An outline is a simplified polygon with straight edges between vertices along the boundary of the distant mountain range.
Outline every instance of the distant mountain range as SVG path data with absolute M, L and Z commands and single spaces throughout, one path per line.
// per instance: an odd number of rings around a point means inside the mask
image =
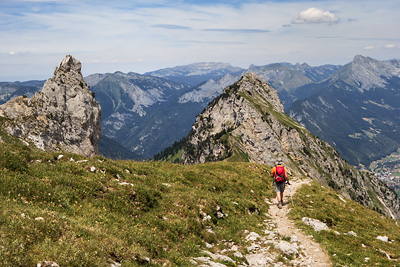
M 18 82 L 0 82 L 0 104 L 3 104 L 8 101 L 16 97 L 21 95 L 25 95 L 28 97 L 32 97 L 36 91 L 40 91 L 41 90 L 43 86 L 45 81 L 40 81 L 32 80 L 34 81 Z
M 312 67 L 307 64 L 276 63 L 263 66 L 251 65 L 249 69 L 238 68 L 225 63 L 198 63 L 153 71 L 145 74 L 114 72 L 116 73 L 95 74 L 85 77 L 85 81 L 90 86 L 102 108 L 102 124 L 103 136 L 108 137 L 101 140 L 100 149 L 105 156 L 119 155 L 123 158 L 145 159 L 149 158 L 187 135 L 191 128 L 196 116 L 216 97 L 222 93 L 223 89 L 239 80 L 245 73 L 253 72 L 259 75 L 277 90 L 287 112 L 313 133 L 329 143 L 340 152 L 347 161 L 355 165 L 361 163 L 366 165 L 373 159 L 385 156 L 391 151 L 397 148 L 399 118 L 398 114 L 399 60 L 379 61 L 357 55 L 352 62 L 344 66 L 328 65 Z M 41 88 L 42 81 L 31 81 L 22 83 L 0 83 L 0 99 L 2 103 L 17 95 L 25 94 L 29 96 Z M 110 144 L 111 140 L 120 144 L 120 148 Z
M 300 65 L 300 64 L 293 65 L 286 63 L 276 63 L 263 66 L 256 66 L 252 65 L 248 71 L 256 73 L 263 77 L 274 88 L 279 92 L 280 98 L 286 107 L 291 105 L 295 100 L 303 98 L 302 93 L 296 91 L 297 88 L 322 81 L 332 75 L 342 67 L 338 65 L 325 65 L 316 67 L 312 67 L 305 63 Z
M 400 60 L 380 61 L 366 57 L 356 56 L 352 62 L 346 65 L 327 79 L 318 83 L 313 83 L 297 88 L 293 94 L 302 95 L 303 99 L 294 102 L 287 110 L 289 114 L 313 133 L 334 146 L 347 161 L 354 165 L 362 164 L 367 166 L 373 161 L 395 152 L 400 146 Z
M 88 76 L 86 80 L 96 94 L 96 98 L 102 107 L 103 112 L 102 127 L 104 135 L 119 142 L 142 158 L 150 158 L 164 148 L 187 135 L 196 116 L 216 97 L 221 94 L 224 88 L 239 80 L 242 75 L 249 71 L 253 71 L 268 79 L 271 83 L 279 85 L 280 94 L 286 96 L 287 102 L 292 102 L 297 98 L 290 93 L 296 88 L 294 79 L 302 85 L 321 80 L 338 69 L 339 67 L 330 65 L 318 67 L 311 67 L 306 64 L 300 65 L 294 65 L 283 63 L 257 67 L 253 66 L 248 70 L 235 67 L 225 63 L 197 63 L 154 71 L 144 75 L 133 73 L 126 74 L 119 72 L 111 74 L 97 74 Z M 286 82 L 290 87 L 284 86 Z
M 162 78 L 132 73 L 125 74 L 117 71 L 116 73 L 103 75 L 101 79 L 91 87 L 102 108 L 102 129 L 104 135 L 116 141 L 135 153 L 140 158 L 150 158 L 162 147 L 166 146 L 180 137 L 180 132 L 183 136 L 187 131 L 182 125 L 182 121 L 186 121 L 190 117 L 194 118 L 195 114 L 190 115 L 190 111 L 181 110 L 177 107 L 171 106 L 172 103 L 176 103 L 178 98 L 181 94 L 189 89 L 188 85 L 176 82 Z M 188 116 L 181 118 L 182 113 Z
M 201 63 L 195 63 L 187 65 L 167 68 L 145 73 L 146 75 L 165 78 L 171 80 L 182 83 L 186 83 L 192 86 L 197 86 L 202 83 L 208 80 L 217 79 L 227 74 L 240 75 L 245 69 L 234 67 L 227 63 L 203 62 Z

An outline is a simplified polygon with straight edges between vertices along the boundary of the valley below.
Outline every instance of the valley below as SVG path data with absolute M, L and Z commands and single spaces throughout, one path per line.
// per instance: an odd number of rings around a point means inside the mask
M 385 183 L 388 187 L 395 191 L 400 198 L 400 149 L 394 153 L 389 156 L 377 161 L 374 161 L 369 167 L 370 170 L 374 172 L 375 176 L 381 181 Z

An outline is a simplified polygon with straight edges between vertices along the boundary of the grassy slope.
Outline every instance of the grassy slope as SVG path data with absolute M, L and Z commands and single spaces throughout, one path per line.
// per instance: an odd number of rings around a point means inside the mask
M 2 135 L 4 142 L 0 146 L 0 266 L 34 266 L 39 262 L 45 260 L 54 260 L 61 266 L 105 266 L 109 259 L 122 262 L 124 266 L 137 266 L 148 256 L 153 266 L 190 266 L 190 257 L 203 255 L 201 250 L 205 248 L 205 242 L 218 244 L 222 240 L 231 240 L 239 245 L 243 243 L 243 230 L 255 231 L 261 233 L 261 226 L 268 208 L 263 198 L 270 197 L 273 192 L 271 183 L 260 177 L 265 177 L 266 166 L 258 166 L 247 163 L 216 163 L 190 166 L 186 166 L 155 162 L 114 161 L 99 157 L 87 160 L 77 155 L 66 154 L 60 159 L 56 159 L 60 155 L 35 151 Z M 221 206 L 223 211 L 229 216 L 219 220 L 214 214 L 217 205 Z M 212 219 L 202 221 L 206 213 Z M 96 167 L 96 173 L 89 170 L 92 166 Z M 122 181 L 129 184 L 121 185 Z
M 296 207 L 290 212 L 290 217 L 295 220 L 299 228 L 303 229 L 307 233 L 313 235 L 315 239 L 325 247 L 329 254 L 335 266 L 400 266 L 400 231 L 399 222 L 387 218 L 353 201 L 347 200 L 341 200 L 338 194 L 332 190 L 317 183 L 313 182 L 312 186 L 304 186 L 293 199 Z M 317 219 L 327 224 L 331 231 L 326 231 L 316 232 L 310 227 L 304 224 L 301 219 L 307 217 Z M 391 242 L 384 242 L 376 238 L 379 236 L 387 236 Z M 355 232 L 357 237 L 347 234 L 351 231 Z M 388 259 L 386 253 L 393 259 Z
M 153 266 L 191 266 L 190 257 L 201 256 L 206 242 L 216 244 L 215 250 L 222 249 L 220 240 L 231 240 L 241 247 L 241 252 L 245 254 L 244 230 L 254 231 L 262 235 L 262 228 L 268 206 L 263 200 L 274 194 L 266 173 L 270 167 L 245 163 L 220 162 L 187 166 L 157 162 L 114 161 L 99 157 L 87 160 L 79 155 L 66 154 L 60 159 L 56 159 L 60 155 L 33 150 L 1 134 L 4 143 L 0 144 L 0 262 L 2 266 L 33 266 L 44 260 L 54 260 L 61 266 L 105 266 L 110 259 L 120 262 L 125 266 L 139 266 L 148 256 Z M 343 202 L 334 191 L 315 183 L 311 186 L 305 186 L 294 198 L 295 207 L 291 214 L 298 226 L 314 236 L 327 250 L 336 266 L 369 266 L 377 264 L 381 266 L 400 266 L 398 261 L 389 260 L 383 250 L 394 259 L 400 259 L 400 229 L 397 223 L 352 201 Z M 341 235 L 331 232 L 315 232 L 301 222 L 303 216 L 321 220 Z M 229 215 L 223 219 L 218 219 L 214 214 L 217 205 L 221 206 L 224 213 Z M 376 239 L 377 235 L 388 236 L 391 242 L 386 243 Z M 352 230 L 359 236 L 344 235 Z M 202 221 L 206 213 L 212 219 Z M 241 260 L 229 255 L 240 264 Z M 89 170 L 94 165 L 96 172 Z

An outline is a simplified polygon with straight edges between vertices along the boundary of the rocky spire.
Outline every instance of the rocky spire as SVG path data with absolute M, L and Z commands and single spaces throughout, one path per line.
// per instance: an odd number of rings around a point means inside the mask
M 38 147 L 44 150 L 56 150 L 60 149 L 68 152 L 77 153 L 87 156 L 91 156 L 99 154 L 98 144 L 101 137 L 101 129 L 100 125 L 101 115 L 101 111 L 100 106 L 84 80 L 81 71 L 81 63 L 71 55 L 67 55 L 55 69 L 53 77 L 47 80 L 44 85 L 41 93 L 37 92 L 31 99 L 21 96 L 10 101 L 0 107 L 0 116 L 11 118 L 13 123 L 7 123 L 7 131 L 11 134 L 32 142 Z

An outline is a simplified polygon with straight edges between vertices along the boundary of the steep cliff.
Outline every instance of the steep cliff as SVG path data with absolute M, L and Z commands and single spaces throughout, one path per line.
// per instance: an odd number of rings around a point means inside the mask
M 47 80 L 44 85 L 41 92 L 36 92 L 32 99 L 25 96 L 20 96 L 0 106 L 0 115 L 2 118 L 3 128 L 10 134 L 31 142 L 37 147 L 44 150 L 64 150 L 68 152 L 77 153 L 87 156 L 91 156 L 99 154 L 98 144 L 101 137 L 101 130 L 100 126 L 101 114 L 101 109 L 83 78 L 81 72 L 81 63 L 76 59 L 68 54 L 55 69 L 53 77 Z
M 282 158 L 292 175 L 299 176 L 308 176 L 321 182 L 335 189 L 347 197 L 357 201 L 363 205 L 379 211 L 396 219 L 400 219 L 400 202 L 395 193 L 384 185 L 373 175 L 360 172 L 344 161 L 331 146 L 310 133 L 303 127 L 285 114 L 283 106 L 276 91 L 261 78 L 257 74 L 249 73 L 236 83 L 226 88 L 222 94 L 212 102 L 197 118 L 181 150 L 183 163 L 189 164 L 220 160 L 247 161 L 270 165 L 274 164 L 277 158 Z

